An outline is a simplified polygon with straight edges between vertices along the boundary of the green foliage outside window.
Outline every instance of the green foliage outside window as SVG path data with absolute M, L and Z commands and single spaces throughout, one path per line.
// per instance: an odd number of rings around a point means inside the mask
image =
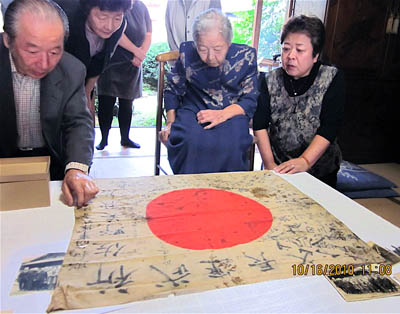
M 272 58 L 273 55 L 280 53 L 280 34 L 286 12 L 287 0 L 264 0 L 263 4 L 259 43 L 258 56 L 261 57 Z M 144 88 L 156 91 L 157 87 L 158 71 L 158 63 L 155 59 L 156 55 L 160 53 L 169 51 L 169 45 L 165 42 L 152 44 L 143 63 L 143 78 Z M 234 16 L 231 20 L 233 28 L 233 42 L 251 45 L 251 41 L 253 29 L 254 9 L 246 11 L 232 12 Z M 255 5 L 255 0 L 253 0 L 253 8 Z
M 155 91 L 157 90 L 158 70 L 158 63 L 154 58 L 160 53 L 169 51 L 169 45 L 165 42 L 161 42 L 159 43 L 155 43 L 151 45 L 146 55 L 146 57 L 142 64 L 143 70 L 143 79 L 144 87 L 149 89 Z
M 261 24 L 260 27 L 260 33 L 258 55 L 260 57 L 272 58 L 273 55 L 280 53 L 280 34 L 282 26 L 283 25 L 286 12 L 287 2 L 286 0 L 264 0 L 263 3 Z M 233 28 L 233 42 L 246 44 L 250 45 L 253 29 L 254 13 L 254 9 L 246 11 L 238 12 L 232 12 L 236 17 L 231 19 Z M 253 0 L 253 6 L 255 6 L 255 1 Z
M 254 9 L 250 10 L 237 12 L 231 12 L 236 16 L 230 19 L 232 24 L 233 32 L 233 37 L 232 42 L 237 43 L 251 45 L 251 41 L 253 29 Z
M 287 0 L 268 0 L 263 2 L 262 17 L 260 29 L 259 48 L 259 55 L 268 58 L 272 58 L 272 56 L 281 52 L 280 37 L 281 30 L 284 23 L 287 5 Z

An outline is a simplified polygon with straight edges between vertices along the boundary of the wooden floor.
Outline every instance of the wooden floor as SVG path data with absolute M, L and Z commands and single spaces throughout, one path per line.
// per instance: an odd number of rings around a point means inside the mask
M 102 151 L 95 151 L 91 174 L 95 178 L 109 178 L 126 177 L 149 176 L 154 175 L 155 128 L 131 128 L 130 134 L 130 138 L 142 146 L 140 149 L 131 149 L 120 146 L 120 137 L 118 128 L 112 128 L 109 137 L 109 145 Z M 360 199 L 355 201 L 397 226 L 400 227 L 400 198 L 389 199 L 385 198 L 378 198 L 374 199 Z M 400 164 L 392 163 L 390 164 L 376 164 L 360 165 L 367 169 L 383 176 L 400 186 Z M 173 174 L 168 164 L 166 148 L 162 145 L 161 158 L 161 162 L 162 168 L 166 170 L 168 174 Z M 261 163 L 261 159 L 258 153 L 256 153 L 255 164 L 255 170 L 260 169 Z M 98 128 L 96 128 L 96 145 L 100 142 L 101 136 Z M 400 188 L 395 189 L 400 193 Z

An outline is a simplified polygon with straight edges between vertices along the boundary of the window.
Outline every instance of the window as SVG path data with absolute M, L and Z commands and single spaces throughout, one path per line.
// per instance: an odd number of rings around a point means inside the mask
M 290 0 L 263 0 L 261 20 L 259 27 L 260 31 L 258 49 L 258 53 L 259 57 L 272 58 L 273 55 L 280 53 L 280 35 L 281 29 L 288 15 Z M 252 45 L 252 37 L 253 33 L 257 29 L 253 29 L 254 17 L 256 4 L 257 0 L 243 0 L 239 1 L 222 1 L 222 10 L 229 16 L 233 26 L 234 35 L 233 42 Z

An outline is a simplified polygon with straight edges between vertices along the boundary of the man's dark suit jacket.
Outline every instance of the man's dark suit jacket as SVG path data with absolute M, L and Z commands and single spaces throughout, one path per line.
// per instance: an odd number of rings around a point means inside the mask
M 51 157 L 56 159 L 60 164 L 65 165 L 70 162 L 78 162 L 90 166 L 92 161 L 94 141 L 94 132 L 92 119 L 87 107 L 84 89 L 84 82 L 86 73 L 85 68 L 81 62 L 71 55 L 65 52 L 55 69 L 40 81 L 40 116 L 43 136 Z M 17 145 L 18 135 L 16 117 L 16 112 L 9 55 L 9 51 L 4 45 L 2 36 L 0 33 L 0 157 L 14 157 L 17 151 Z

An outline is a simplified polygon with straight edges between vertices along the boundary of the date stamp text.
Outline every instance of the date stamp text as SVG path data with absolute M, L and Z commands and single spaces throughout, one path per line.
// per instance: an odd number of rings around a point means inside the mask
M 310 275 L 315 276 L 315 275 L 332 276 L 338 276 L 343 275 L 347 276 L 360 275 L 370 275 L 373 273 L 377 273 L 380 275 L 392 275 L 392 265 L 388 264 L 363 264 L 359 265 L 347 264 L 293 264 L 292 266 L 293 276 L 306 276 Z

